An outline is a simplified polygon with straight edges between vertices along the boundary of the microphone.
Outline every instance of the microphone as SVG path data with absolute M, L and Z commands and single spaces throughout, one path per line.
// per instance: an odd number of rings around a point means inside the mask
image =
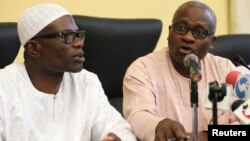
M 212 101 L 211 97 L 217 97 L 217 109 L 224 110 L 230 110 L 230 102 L 232 94 L 233 89 L 231 85 L 223 83 L 221 84 L 217 84 L 217 86 L 212 86 L 211 84 L 215 82 L 210 82 L 208 87 L 206 91 L 205 106 L 205 108 L 210 109 L 212 109 L 213 108 Z M 216 96 L 215 94 L 216 92 Z
M 249 109 L 250 103 L 250 72 L 244 67 L 241 66 L 237 67 L 238 71 L 233 71 L 229 72 L 226 78 L 226 83 L 230 84 L 233 86 L 234 90 L 233 89 L 233 94 L 239 98 L 239 100 L 236 100 L 231 106 L 232 111 L 241 123 L 241 124 L 245 125 L 245 124 L 249 125 L 250 123 L 250 107 Z
M 233 94 L 239 98 L 240 99 L 246 99 L 250 98 L 250 73 L 249 71 L 247 72 L 244 70 L 242 69 L 241 70 L 241 71 L 243 70 L 243 71 L 244 72 L 237 71 L 233 71 L 229 72 L 226 78 L 226 82 L 227 84 L 231 84 L 233 88 Z M 238 68 L 243 68 L 242 67 L 240 67 Z
M 250 99 L 246 100 L 237 100 L 232 104 L 231 108 L 236 117 L 240 120 L 241 124 L 245 125 L 249 125 L 250 123 Z
M 238 100 L 234 101 L 232 105 L 231 104 L 231 108 L 233 112 L 241 105 L 246 101 L 239 99 L 241 100 Z
M 236 55 L 234 58 L 234 62 L 238 65 L 241 65 L 245 67 L 249 70 L 250 70 L 250 67 L 249 69 L 248 65 L 240 55 Z
M 184 61 L 184 66 L 188 69 L 190 76 L 191 80 L 194 82 L 199 82 L 201 80 L 202 76 L 200 72 L 200 62 L 198 58 L 195 54 L 191 53 L 192 54 L 187 54 L 184 58 L 183 63 Z

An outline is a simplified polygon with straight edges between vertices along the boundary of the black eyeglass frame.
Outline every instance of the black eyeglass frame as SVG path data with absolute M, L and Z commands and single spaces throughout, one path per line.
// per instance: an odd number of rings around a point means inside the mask
M 204 36 L 205 37 L 199 37 L 193 32 L 197 31 L 197 28 L 189 28 L 186 24 L 182 23 L 174 22 L 176 23 L 172 23 L 172 25 L 174 29 L 175 32 L 180 35 L 183 35 L 189 32 L 190 31 L 191 31 L 194 38 L 203 40 L 204 39 L 208 36 L 214 35 L 214 33 L 209 33 L 207 30 L 203 29 L 204 31 L 203 30 Z M 176 30 L 176 25 L 179 25 L 177 24 L 182 24 L 186 26 L 184 27 L 188 30 L 186 32 L 180 33 L 180 32 Z
M 78 31 L 65 31 L 57 33 L 54 33 L 42 35 L 35 36 L 29 40 L 34 40 L 40 38 L 50 38 L 63 37 L 64 39 L 65 44 L 69 44 L 73 42 L 74 42 L 76 37 L 82 39 L 80 40 L 84 40 L 87 32 L 85 30 L 82 30 Z M 74 37 L 73 37 L 72 41 L 68 41 L 68 40 L 67 36 L 73 33 L 74 33 Z M 80 34 L 84 35 L 80 38 Z

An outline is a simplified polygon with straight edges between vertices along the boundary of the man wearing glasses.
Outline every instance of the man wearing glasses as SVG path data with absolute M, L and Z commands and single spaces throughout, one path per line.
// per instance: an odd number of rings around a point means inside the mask
M 30 8 L 23 12 L 18 22 L 18 33 L 22 46 L 24 46 L 24 63 L 14 63 L 0 70 L 0 141 L 122 141 L 136 141 L 135 137 L 131 132 L 131 127 L 113 107 L 109 103 L 100 82 L 95 74 L 83 69 L 84 56 L 83 47 L 86 32 L 78 29 L 72 16 L 63 8 L 55 4 L 40 4 Z
M 216 17 L 211 8 L 201 2 L 195 1 L 188 1 L 180 6 L 176 11 L 172 19 L 172 23 L 169 27 L 168 44 L 168 48 L 164 48 L 149 54 L 134 61 L 128 69 L 124 77 L 123 90 L 124 97 L 123 100 L 123 112 L 124 116 L 132 126 L 134 132 L 138 139 L 145 141 L 150 141 L 185 140 L 193 138 L 192 133 L 192 110 L 190 98 L 191 84 L 190 75 L 188 70 L 185 66 L 183 61 L 186 56 L 192 53 L 199 57 L 200 63 L 202 79 L 198 83 L 198 123 L 199 141 L 207 141 L 207 133 L 205 132 L 212 117 L 212 109 L 205 109 L 205 101 L 207 94 L 208 84 L 216 80 L 220 84 L 225 82 L 226 75 L 236 67 L 228 59 L 222 58 L 208 53 L 209 49 L 213 48 L 216 38 L 214 35 L 216 28 Z M 218 111 L 218 124 L 228 124 L 236 120 L 231 111 Z

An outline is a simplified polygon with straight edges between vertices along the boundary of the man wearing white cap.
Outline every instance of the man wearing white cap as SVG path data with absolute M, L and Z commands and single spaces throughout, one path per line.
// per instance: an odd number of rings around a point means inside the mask
M 85 31 L 79 30 L 72 16 L 63 8 L 55 4 L 39 4 L 28 9 L 22 13 L 18 23 L 18 32 L 21 43 L 24 48 L 24 63 L 14 63 L 0 70 L 0 141 L 102 141 L 134 141 L 136 140 L 131 131 L 131 127 L 113 107 L 109 103 L 100 82 L 95 74 L 83 69 L 84 55 L 82 48 L 83 48 L 85 36 Z

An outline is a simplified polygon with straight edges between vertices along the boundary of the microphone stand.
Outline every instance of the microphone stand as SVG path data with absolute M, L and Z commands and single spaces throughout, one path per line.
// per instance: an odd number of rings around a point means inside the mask
M 192 125 L 193 129 L 192 128 L 193 133 L 193 141 L 198 141 L 199 137 L 197 136 L 199 136 L 198 129 L 198 116 L 197 112 L 198 104 L 198 85 L 196 81 L 195 83 L 192 79 L 191 82 L 191 98 L 190 96 L 191 104 L 192 109 L 193 107 L 192 123 L 193 127 Z
M 217 112 L 217 103 L 218 99 L 217 101 L 217 96 L 216 93 L 212 101 L 213 105 L 213 109 L 212 107 L 213 111 L 213 125 L 217 125 L 218 121 L 217 123 L 218 119 Z
M 208 97 L 211 102 L 212 102 L 213 106 L 212 105 L 213 115 L 213 125 L 217 125 L 218 124 L 217 107 L 217 102 L 218 102 L 222 101 L 224 97 L 225 97 L 227 92 L 226 91 L 226 84 L 222 84 L 221 87 L 219 86 L 217 81 L 213 81 L 215 82 L 210 82 L 209 85 L 209 93 Z

